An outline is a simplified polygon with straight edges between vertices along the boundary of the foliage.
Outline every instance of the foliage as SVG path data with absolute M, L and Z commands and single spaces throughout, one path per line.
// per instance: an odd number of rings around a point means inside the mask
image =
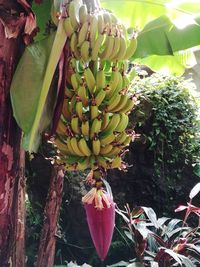
M 135 266 L 179 266 L 194 267 L 199 262 L 200 256 L 200 207 L 192 206 L 192 199 L 200 192 L 200 182 L 191 191 L 189 196 L 190 200 L 187 206 L 179 206 L 175 211 L 179 211 L 186 210 L 185 216 L 183 221 L 176 219 L 172 219 L 164 217 L 157 219 L 155 212 L 151 208 L 143 207 L 137 207 L 132 210 L 130 208 L 127 204 L 124 211 L 117 209 L 118 214 L 123 218 L 126 224 L 125 233 L 132 242 L 136 256 L 134 260 L 128 263 L 124 262 L 122 266 L 134 267 Z M 188 217 L 192 213 L 196 214 L 199 220 L 197 227 L 190 226 L 187 222 Z M 110 267 L 119 266 L 119 262 L 118 264 L 110 265 Z
M 179 188 L 178 186 L 184 179 L 188 179 L 187 169 L 192 169 L 192 164 L 199 162 L 200 148 L 200 131 L 199 108 L 199 95 L 191 88 L 193 84 L 180 78 L 170 77 L 165 77 L 158 75 L 154 75 L 144 79 L 140 79 L 134 82 L 133 89 L 139 98 L 140 104 L 137 106 L 132 115 L 132 122 L 135 127 L 135 131 L 141 136 L 137 141 L 137 144 L 143 147 L 144 155 L 147 159 L 147 164 L 153 166 L 153 173 L 151 179 L 164 190 L 177 190 L 176 193 L 180 195 L 184 187 L 184 183 Z

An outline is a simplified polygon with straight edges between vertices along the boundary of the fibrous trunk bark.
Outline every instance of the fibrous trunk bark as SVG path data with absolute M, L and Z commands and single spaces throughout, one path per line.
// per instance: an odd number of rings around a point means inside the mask
M 53 267 L 54 265 L 55 248 L 56 242 L 57 222 L 58 222 L 62 200 L 63 184 L 64 174 L 61 166 L 55 166 L 52 170 L 52 174 L 50 184 L 49 190 L 47 198 L 46 203 L 44 214 L 44 221 L 42 230 L 41 235 L 38 256 L 36 266 L 37 267 Z
M 22 38 L 8 39 L 5 36 L 5 29 L 2 23 L 0 21 L 0 263 L 1 267 L 13 266 L 18 267 L 23 267 L 25 262 L 24 257 L 24 179 L 23 171 L 24 167 L 24 152 L 20 149 L 21 137 L 21 132 L 12 116 L 12 110 L 9 95 L 9 91 L 12 78 L 14 71 L 23 47 L 22 44 Z

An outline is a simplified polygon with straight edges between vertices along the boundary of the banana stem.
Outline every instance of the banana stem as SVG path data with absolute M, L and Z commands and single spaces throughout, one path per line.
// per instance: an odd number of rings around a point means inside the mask
M 62 17 L 59 22 L 57 30 L 54 41 L 49 59 L 44 78 L 40 96 L 38 104 L 38 108 L 36 114 L 31 131 L 29 145 L 29 152 L 33 152 L 33 147 L 39 126 L 39 125 L 44 108 L 49 89 L 58 63 L 64 46 L 67 38 L 63 25 L 64 20 Z

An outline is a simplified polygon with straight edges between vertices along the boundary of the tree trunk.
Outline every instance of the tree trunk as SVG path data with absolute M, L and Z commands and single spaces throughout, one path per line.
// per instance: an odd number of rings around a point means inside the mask
M 0 0 L 0 267 L 25 267 L 24 244 L 24 225 L 25 221 L 24 198 L 25 194 L 24 167 L 24 152 L 21 148 L 21 131 L 18 127 L 13 117 L 9 92 L 12 79 L 16 66 L 24 48 L 24 42 L 28 44 L 31 40 L 30 36 L 35 30 L 35 19 L 26 0 Z M 28 16 L 30 20 L 26 20 Z
M 38 256 L 37 260 L 36 267 L 53 267 L 54 265 L 55 248 L 56 242 L 56 238 L 57 224 L 59 217 L 62 200 L 63 184 L 64 174 L 62 169 L 63 168 L 58 166 L 54 166 L 50 183 L 50 186 L 47 198 L 46 203 L 44 214 L 44 221 L 40 242 Z

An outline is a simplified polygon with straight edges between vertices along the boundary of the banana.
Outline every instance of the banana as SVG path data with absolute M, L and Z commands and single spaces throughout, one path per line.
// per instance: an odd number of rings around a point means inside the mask
M 120 153 L 118 152 L 121 152 L 121 147 L 113 147 L 111 151 L 104 156 L 108 157 L 112 157 L 111 158 L 116 156 Z
M 107 35 L 105 43 L 105 47 L 103 51 L 103 53 L 102 51 L 99 55 L 100 59 L 105 60 L 107 60 L 105 59 L 109 60 L 111 55 L 112 55 L 114 44 L 114 36 L 110 35 Z
M 76 154 L 77 155 L 81 157 L 86 155 L 79 149 L 78 142 L 76 137 L 72 137 L 70 140 L 70 143 L 73 150 Z
M 116 156 L 118 157 L 115 157 L 111 163 L 111 167 L 112 169 L 115 168 L 120 168 L 122 163 L 122 160 L 120 156 Z
M 102 120 L 98 118 L 95 118 L 92 123 L 90 133 L 90 139 L 92 139 L 96 136 L 95 135 L 99 133 L 101 129 Z
M 96 37 L 98 34 L 98 20 L 96 15 L 93 15 L 90 20 L 90 32 L 89 36 L 91 48 L 93 48 L 95 43 Z
M 101 135 L 100 138 L 101 146 L 107 145 L 111 143 L 115 140 L 115 134 L 114 136 L 113 132 L 108 132 L 110 133 L 106 133 L 106 135 Z
M 125 93 L 128 89 L 130 85 L 130 81 L 128 75 L 124 74 L 122 76 L 123 83 L 122 86 L 124 92 L 125 90 Z
M 104 20 L 102 13 L 99 13 L 98 16 L 98 30 L 99 34 L 102 34 L 103 33 L 105 29 L 105 25 Z
M 105 88 L 106 88 L 106 79 L 105 74 L 103 69 L 101 69 L 97 72 L 96 77 L 96 93 L 97 93 L 101 90 Z
M 70 104 L 69 105 L 69 110 L 72 115 L 75 111 L 75 106 L 77 99 L 76 95 L 74 95 L 71 100 Z
M 71 120 L 71 125 L 72 131 L 76 134 L 81 134 L 81 132 L 79 124 L 79 119 L 76 115 L 76 117 L 73 117 Z
M 110 116 L 109 112 L 104 112 L 102 116 L 102 123 L 101 130 L 104 130 L 107 126 L 110 120 L 110 118 L 109 120 Z
M 95 78 L 90 68 L 88 66 L 86 69 L 85 67 L 84 74 L 85 80 L 88 88 L 91 94 L 93 94 L 95 90 L 96 82 Z
M 89 55 L 90 51 L 89 53 L 90 46 L 90 42 L 86 40 L 82 43 L 82 44 L 80 49 L 81 57 L 84 62 L 88 62 L 90 60 Z
M 127 95 L 121 95 L 121 96 L 120 100 L 118 104 L 115 108 L 111 109 L 112 114 L 113 113 L 118 112 L 124 108 L 127 104 L 127 102 L 129 98 L 129 96 Z
M 76 171 L 77 165 L 77 163 L 72 163 L 74 164 L 65 164 L 64 168 L 65 168 L 66 171 Z
M 88 157 L 91 156 L 91 151 L 87 144 L 86 140 L 83 138 L 81 138 L 78 143 L 78 146 L 81 152 L 85 154 L 84 155 Z
M 116 137 L 115 141 L 118 145 L 123 144 L 126 139 L 128 136 L 125 131 L 121 133 Z
M 129 118 L 128 115 L 127 115 L 124 113 L 120 113 L 120 121 L 115 129 L 116 132 L 120 132 L 120 133 L 124 131 L 126 128 L 129 122 Z
M 106 95 L 106 93 L 104 89 L 103 89 L 99 91 L 95 97 L 94 100 L 97 106 L 100 106 L 102 103 Z
M 117 70 L 113 70 L 111 76 L 111 78 L 109 84 L 109 90 L 105 93 L 107 93 L 107 97 L 113 96 L 114 93 L 117 88 L 121 78 L 121 73 Z
M 68 18 L 65 18 L 63 25 L 65 31 L 68 38 L 69 36 L 69 39 L 74 32 L 74 29 L 72 25 L 72 23 L 70 17 L 66 17 Z
M 99 156 L 101 144 L 99 139 L 97 138 L 93 140 L 92 141 L 92 146 L 93 154 L 97 156 L 98 154 Z
M 132 137 L 128 135 L 124 142 L 123 143 L 124 147 L 125 146 L 129 145 L 132 139 Z
M 76 155 L 77 156 L 76 152 L 74 151 L 71 145 L 71 139 L 69 136 L 66 140 L 67 146 L 70 154 L 72 155 Z
M 109 12 L 103 12 L 103 18 L 105 25 L 106 26 L 108 31 L 112 29 L 112 20 L 111 16 Z
M 111 53 L 110 59 L 111 61 L 114 57 L 115 58 L 119 51 L 120 47 L 120 38 L 118 35 L 114 37 L 114 42 L 112 54 Z
M 66 96 L 70 99 L 73 97 L 74 93 L 73 89 L 72 89 L 68 87 L 66 87 L 65 90 L 65 96 Z
M 98 55 L 102 45 L 103 45 L 105 38 L 105 34 L 99 34 L 96 40 L 95 41 L 95 42 L 92 48 L 91 54 L 91 58 L 94 62 L 95 61 L 98 59 Z
M 78 163 L 76 169 L 80 171 L 83 171 L 87 169 L 87 167 L 88 169 L 90 165 L 89 158 L 87 157 L 85 157 L 84 160 L 82 160 L 78 161 Z
M 71 112 L 69 110 L 69 100 L 68 99 L 64 99 L 64 100 L 62 108 L 62 114 L 67 121 L 70 121 L 71 119 Z
M 101 156 L 97 156 L 97 163 L 98 167 L 103 167 L 101 168 L 107 169 L 109 165 L 109 163 L 108 159 L 105 158 Z
M 57 147 L 61 152 L 61 153 L 70 155 L 70 152 L 66 143 L 65 143 L 58 137 L 56 137 L 54 141 L 54 142 Z
M 63 121 L 62 122 L 61 117 L 58 122 L 57 129 L 56 127 L 56 132 L 61 135 L 64 135 L 65 137 L 67 129 L 67 128 Z
M 123 58 L 125 60 L 126 60 L 132 57 L 135 52 L 137 48 L 137 40 L 136 38 L 132 38 L 129 42 L 129 46 L 127 47 L 126 52 Z
M 76 93 L 78 89 L 79 88 L 81 79 L 80 75 L 76 72 L 72 74 L 71 77 L 71 83 L 73 88 Z
M 111 59 L 114 60 L 118 60 L 116 61 L 123 60 L 126 52 L 126 40 L 124 36 L 120 36 L 120 48 L 116 56 Z
M 89 137 L 89 128 L 90 130 L 89 125 L 89 121 L 87 120 L 85 121 L 83 121 L 81 125 L 81 131 L 83 136 L 85 137 Z
M 71 20 L 71 23 L 74 30 L 78 30 L 77 29 L 79 26 L 79 15 L 80 1 L 76 0 L 74 0 L 70 2 L 69 5 L 68 14 Z
M 75 107 L 76 113 L 77 115 L 80 120 L 81 122 L 83 118 L 83 106 L 82 101 L 77 101 Z
M 80 53 L 77 47 L 78 43 L 78 37 L 76 32 L 74 32 L 71 37 L 70 42 L 70 48 L 73 54 L 76 59 L 80 59 Z
M 99 113 L 98 106 L 96 105 L 92 105 L 90 108 L 90 119 L 93 120 L 98 117 Z
M 107 126 L 102 132 L 104 134 L 108 133 L 106 132 L 111 132 L 115 131 L 115 130 L 118 125 L 120 121 L 120 114 L 113 114 L 110 120 L 110 121 Z
M 106 107 L 106 111 L 109 112 L 118 106 L 119 103 L 121 99 L 121 95 L 118 93 L 116 94 L 114 94 L 109 101 Z
M 80 7 L 79 12 L 79 19 L 81 24 L 83 24 L 86 20 L 87 22 L 88 17 L 88 13 L 87 6 L 84 4 L 83 3 Z
M 103 147 L 101 147 L 100 152 L 101 155 L 104 155 L 108 153 L 112 150 L 113 146 L 112 144 L 109 144 Z
M 79 32 L 78 33 L 78 46 L 81 47 L 81 46 L 86 39 L 87 41 L 87 37 L 89 29 L 89 22 L 87 21 L 85 21 L 81 27 Z
M 135 102 L 133 100 L 129 98 L 127 101 L 126 106 L 119 111 L 121 113 L 129 113 L 133 108 L 135 104 Z
M 80 85 L 77 91 L 77 93 L 80 98 L 82 102 L 84 107 L 87 107 L 89 102 L 88 99 L 87 90 L 85 86 L 84 85 Z
M 53 22 L 56 26 L 58 26 L 59 20 L 59 15 L 60 3 L 56 1 L 53 1 L 52 5 L 51 6 L 51 18 Z

